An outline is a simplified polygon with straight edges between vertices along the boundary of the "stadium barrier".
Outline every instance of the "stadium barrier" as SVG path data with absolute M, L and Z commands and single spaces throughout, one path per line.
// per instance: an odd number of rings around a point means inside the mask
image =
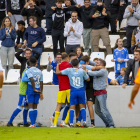
M 140 108 L 139 110 L 140 102 L 140 94 L 137 95 L 135 102 L 136 103 L 132 110 L 128 109 L 128 105 L 130 98 L 132 87 L 133 86 L 127 86 L 125 90 L 120 86 L 108 86 L 107 91 L 108 91 L 107 104 L 107 105 L 115 123 L 116 127 L 135 127 L 140 126 L 139 115 L 140 117 Z M 44 96 L 44 100 L 39 102 L 38 109 L 38 115 L 37 122 L 41 122 L 44 126 L 49 126 L 51 125 L 49 119 L 50 115 L 51 117 L 56 107 L 56 101 L 58 89 L 58 86 L 45 85 L 43 91 Z M 5 85 L 4 84 L 3 89 L 2 97 L 0 101 L 0 121 L 7 122 L 8 122 L 9 119 L 11 115 L 16 108 L 18 103 L 18 98 L 19 86 L 17 85 Z M 100 118 L 96 115 L 95 116 L 95 122 L 96 126 L 104 126 L 104 124 Z M 21 112 L 16 118 L 15 117 L 14 124 L 15 124 L 22 121 L 23 116 Z M 90 117 L 87 108 L 87 124 L 90 125 Z M 62 116 L 63 111 L 61 111 L 61 114 L 58 123 L 60 123 Z

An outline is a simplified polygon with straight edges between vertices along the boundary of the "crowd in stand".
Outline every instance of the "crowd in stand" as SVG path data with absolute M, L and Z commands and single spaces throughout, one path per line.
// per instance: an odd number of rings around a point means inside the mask
M 88 55 L 93 52 L 99 52 L 99 41 L 101 37 L 103 43 L 106 48 L 108 54 L 112 54 L 112 50 L 111 48 L 108 28 L 110 23 L 112 34 L 117 34 L 117 29 L 116 24 L 119 20 L 119 27 L 123 18 L 127 18 L 127 26 L 126 30 L 127 44 L 126 48 L 123 47 L 123 40 L 116 38 L 116 44 L 113 51 L 113 59 L 109 61 L 115 62 L 115 79 L 120 75 L 122 67 L 127 67 L 127 63 L 131 64 L 128 54 L 134 53 L 134 60 L 135 58 L 135 53 L 138 53 L 139 44 L 140 11 L 140 6 L 138 0 L 63 0 L 23 0 L 21 1 L 17 0 L 0 0 L 0 24 L 1 28 L 0 30 L 1 50 L 1 63 L 4 70 L 5 68 L 5 74 L 7 71 L 13 68 L 14 59 L 15 55 L 21 64 L 21 74 L 23 69 L 27 67 L 26 61 L 32 56 L 34 56 L 38 59 L 37 67 L 40 68 L 40 58 L 43 51 L 43 44 L 46 40 L 46 35 L 52 35 L 53 50 L 55 61 L 57 61 L 58 47 L 58 42 L 60 47 L 60 53 L 65 52 L 69 54 L 76 51 L 79 61 L 82 56 L 82 49 L 80 48 L 81 40 L 83 36 L 84 52 L 87 52 Z M 41 26 L 41 22 L 44 17 L 46 20 L 46 33 Z M 28 28 L 25 28 L 25 19 L 27 19 Z M 128 76 L 128 69 L 126 70 L 123 69 Z M 17 53 L 15 54 L 15 51 L 20 50 L 18 49 L 22 49 Z M 17 23 L 18 25 L 18 29 L 15 29 Z M 135 78 L 136 73 L 131 77 Z M 137 70 L 139 64 L 136 63 Z M 20 57 L 21 54 L 26 57 Z M 7 60 L 8 62 L 8 70 L 7 69 Z M 114 81 L 113 84 L 118 83 Z M 91 45 L 91 51 L 89 50 Z M 51 64 L 50 60 L 48 64 Z

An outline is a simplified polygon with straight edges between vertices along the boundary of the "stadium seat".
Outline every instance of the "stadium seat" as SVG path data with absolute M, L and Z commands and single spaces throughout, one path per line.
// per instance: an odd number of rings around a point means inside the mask
M 129 59 L 134 59 L 134 55 L 133 54 L 129 54 Z
M 127 19 L 123 19 L 121 23 L 120 28 L 121 28 L 125 29 L 127 25 Z
M 46 41 L 44 43 L 44 48 L 48 48 L 52 46 L 53 44 L 52 40 L 52 36 L 50 35 L 46 35 Z
M 115 62 L 112 62 L 111 59 L 113 59 L 113 54 L 108 54 L 110 55 L 107 55 L 105 59 L 106 63 L 106 68 L 110 68 L 115 66 Z
M 111 72 L 108 74 L 108 78 L 113 79 L 111 80 L 115 80 L 115 72 Z
M 7 78 L 4 82 L 5 83 L 12 83 L 17 82 L 18 83 L 19 82 L 20 74 L 20 69 L 11 69 L 8 71 Z
M 48 73 L 46 69 L 42 71 L 43 75 L 43 83 L 46 84 L 50 82 L 52 82 L 53 74 L 53 70 L 52 70 L 49 72 Z
M 94 61 L 92 60 L 95 58 L 100 58 L 104 60 L 105 56 L 104 52 L 92 52 L 90 56 L 90 60 Z
M 41 56 L 40 65 L 43 66 L 48 65 L 48 58 L 50 55 L 52 62 L 54 59 L 54 57 L 53 52 L 43 52 Z
M 87 52 L 83 52 L 83 55 L 88 55 L 88 53 Z
M 120 35 L 109 35 L 110 39 L 110 42 L 111 48 L 114 48 L 116 41 L 116 40 L 120 38 Z

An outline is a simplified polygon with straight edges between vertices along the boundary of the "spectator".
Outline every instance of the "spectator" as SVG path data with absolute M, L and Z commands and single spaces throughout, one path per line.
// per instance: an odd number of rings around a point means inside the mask
M 74 6 L 73 6 L 71 10 L 71 11 L 67 11 L 65 14 L 65 22 L 67 22 L 71 17 L 72 10 L 73 11 L 76 11 L 76 7 Z M 71 5 L 76 5 L 76 3 L 72 0 L 64 0 L 65 5 L 66 7 L 70 7 Z
M 53 71 L 53 79 L 51 84 L 54 85 L 58 85 L 58 76 L 57 76 L 55 71 L 57 64 L 61 63 L 62 59 L 62 54 L 61 53 L 57 53 L 54 61 L 51 61 L 50 55 L 48 59 L 49 60 L 49 64 L 47 66 L 47 71 L 51 71 L 52 68 Z
M 36 6 L 37 4 L 38 8 L 39 6 L 42 11 L 43 17 L 45 14 L 45 8 L 46 10 L 45 4 L 46 6 L 45 0 L 40 0 L 36 1 Z
M 13 26 L 9 17 L 5 17 L 3 20 L 0 31 L 0 40 L 2 41 L 1 46 L 1 58 L 2 66 L 5 70 L 5 75 L 7 75 L 7 59 L 8 61 L 8 70 L 12 69 L 13 67 L 14 58 L 15 52 L 15 48 L 14 50 L 16 35 L 16 30 L 14 28 L 14 26 Z
M 122 85 L 124 81 L 124 77 L 126 72 L 126 69 L 128 68 L 124 67 L 122 69 L 121 67 L 120 75 L 116 78 L 115 82 L 116 80 L 116 85 Z M 129 79 L 127 83 L 128 83 L 127 85 L 129 85 L 129 83 L 128 82 L 132 81 L 130 80 L 132 79 Z
M 6 13 L 6 7 L 7 3 L 6 0 L 1 0 L 0 3 L 0 28 L 3 20 L 6 16 L 5 11 Z
M 117 39 L 114 49 L 113 55 L 113 59 L 110 61 L 115 62 L 115 78 L 116 78 L 120 75 L 120 71 L 122 67 L 126 67 L 127 63 L 127 62 L 129 59 L 128 50 L 125 48 L 123 48 L 123 40 L 121 39 Z
M 71 53 L 69 54 L 69 58 L 70 64 L 73 59 L 78 59 L 78 57 L 76 53 Z
M 79 61 L 83 55 L 82 50 L 82 48 L 81 47 L 77 47 L 75 51 L 76 55 L 77 53 L 78 59 Z
M 129 53 L 131 53 L 131 43 L 132 33 L 134 29 L 138 26 L 138 22 L 140 19 L 140 6 L 138 2 L 138 0 L 131 0 L 132 4 L 128 6 L 127 7 L 125 10 L 124 16 L 123 17 L 127 19 L 127 26 L 126 30 L 127 42 L 127 48 Z
M 24 35 L 24 43 L 25 47 L 26 45 L 33 50 L 35 50 L 40 53 L 40 55 L 42 54 L 43 42 L 47 41 L 46 40 L 46 37 L 44 29 L 38 26 L 37 23 L 37 18 L 33 16 L 29 17 L 29 22 L 30 26 L 28 27 L 27 28 Z M 37 67 L 40 68 L 40 56 L 37 63 Z
M 22 47 L 22 49 L 26 47 L 23 45 L 23 37 L 26 30 L 25 26 L 25 22 L 21 20 L 22 21 L 18 21 L 17 23 L 18 25 L 17 36 L 17 40 L 15 44 L 15 47 L 20 48 Z
M 91 35 L 92 27 L 92 19 L 89 18 L 89 13 L 90 15 L 92 8 L 93 10 L 93 6 L 89 5 L 91 4 L 90 1 L 91 0 L 85 0 L 84 2 L 84 6 L 81 7 L 77 9 L 81 16 L 81 20 L 83 23 L 83 28 L 84 26 L 83 33 L 83 42 L 85 47 L 84 52 L 87 52 L 89 55 L 89 46 L 91 46 L 91 53 L 93 52 L 92 39 L 91 40 L 92 34 Z
M 67 11 L 71 9 L 71 7 L 65 8 L 63 7 L 62 9 L 62 5 L 63 1 L 61 0 L 56 0 L 56 7 L 52 7 L 54 13 L 55 13 L 53 17 L 53 24 L 52 35 L 53 45 L 53 49 L 54 57 L 55 57 L 58 51 L 57 49 L 58 45 L 58 42 L 59 40 L 60 50 L 61 53 L 64 52 L 64 15 Z
M 98 59 L 99 58 L 94 58 L 93 62 L 94 61 L 96 64 L 98 60 Z
M 33 56 L 37 59 L 35 60 L 38 60 L 40 56 L 40 53 L 36 51 L 29 48 L 27 48 L 25 49 L 20 51 L 15 54 L 16 57 L 19 61 L 21 63 L 20 76 L 21 77 L 24 70 L 26 70 L 24 69 L 28 67 L 27 62 L 27 60 L 29 60 L 32 54 L 32 53 L 36 56 Z M 25 57 L 20 56 L 20 54 L 22 54 L 24 52 Z
M 108 85 L 116 85 L 116 81 L 109 78 L 108 79 Z
M 96 96 L 95 99 L 95 111 L 98 116 L 102 119 L 106 126 L 106 127 L 113 128 L 115 127 L 114 124 L 111 114 L 110 115 L 109 111 L 106 106 L 107 93 L 106 89 L 107 85 L 106 78 L 107 80 L 108 73 L 106 69 L 101 69 L 98 71 L 89 71 L 87 72 L 89 76 L 94 76 L 93 83 L 93 87 L 95 91 L 94 92 L 94 96 Z M 106 66 L 106 62 L 103 60 L 101 59 L 100 58 L 96 64 L 96 66 L 104 66 L 104 67 Z
M 24 6 L 21 12 L 22 17 L 23 16 L 27 16 L 27 22 L 30 27 L 29 18 L 31 16 L 35 16 L 37 19 L 37 25 L 41 27 L 41 22 L 43 14 L 42 13 L 41 9 L 37 6 L 35 4 L 35 0 L 29 0 Z M 28 10 L 28 5 L 30 7 Z
M 116 24 L 118 17 L 119 10 L 120 4 L 120 0 L 112 0 L 110 4 L 110 8 L 111 18 L 110 20 L 111 30 L 113 34 L 116 34 L 117 30 L 116 32 L 116 28 L 117 24 Z
M 131 84 L 132 86 L 134 84 L 134 80 L 136 77 L 140 64 L 139 65 L 140 57 L 140 50 L 135 50 L 134 53 L 134 58 L 132 61 L 130 58 L 128 65 L 125 75 L 124 80 L 122 87 L 125 88 L 125 87 L 128 83 L 129 76 L 132 71 Z
M 140 33 L 140 19 L 139 21 L 139 26 L 134 29 L 132 34 L 131 43 L 131 53 L 134 54 L 134 50 L 136 47 L 140 47 L 140 37 L 138 40 L 138 37 L 136 41 L 136 34 Z
M 47 27 L 46 35 L 51 35 L 52 31 L 52 27 L 53 23 L 52 19 L 53 11 L 51 8 L 53 6 L 55 6 L 55 0 L 45 0 L 46 4 L 46 9 L 45 13 L 46 17 L 46 29 Z
M 23 20 L 23 18 L 20 13 L 25 3 L 25 0 L 7 0 L 7 9 L 8 15 L 14 27 L 15 27 L 15 23 L 21 20 Z
M 82 21 L 81 23 L 78 19 L 78 14 L 75 10 L 74 13 L 73 11 L 71 15 L 71 19 L 69 19 L 69 20 L 66 24 L 64 31 L 64 36 L 67 37 L 66 53 L 68 54 L 72 51 L 73 52 L 75 52 L 76 48 L 80 46 L 81 42 L 81 38 L 83 30 L 83 26 Z
M 92 30 L 92 43 L 94 52 L 99 52 L 99 39 L 101 38 L 103 41 L 105 47 L 106 45 L 107 52 L 108 54 L 112 54 L 112 52 L 110 44 L 109 32 L 108 31 L 109 20 L 111 16 L 110 17 L 110 13 L 106 8 L 102 1 L 103 0 L 98 0 L 97 5 L 92 10 L 90 14 L 90 18 L 93 19 Z

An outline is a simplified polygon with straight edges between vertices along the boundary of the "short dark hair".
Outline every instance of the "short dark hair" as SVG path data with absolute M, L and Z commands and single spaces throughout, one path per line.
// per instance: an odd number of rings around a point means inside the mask
M 98 0 L 97 3 L 100 2 L 102 2 L 102 0 Z
M 27 65 L 30 66 L 30 59 L 27 60 Z
M 18 26 L 20 24 L 25 26 L 25 22 L 22 20 L 21 20 L 17 22 Z
M 97 60 L 99 61 L 104 65 L 102 66 L 106 66 L 106 64 L 105 60 L 104 60 L 100 58 Z
M 32 20 L 37 22 L 37 17 L 33 16 L 31 16 L 30 15 L 29 20 L 32 19 L 34 19 Z
M 31 61 L 29 63 L 33 66 L 35 66 L 37 62 L 36 58 L 35 57 L 31 57 L 29 60 Z
M 77 56 L 77 54 L 76 53 L 72 53 L 72 51 L 69 55 L 70 59 L 72 56 Z
M 78 17 L 78 12 L 77 11 L 73 11 L 71 14 L 71 17 L 73 13 L 76 13 Z
M 60 52 L 56 54 L 56 56 L 57 58 L 57 55 L 61 55 L 62 57 L 62 54 Z
M 87 55 L 83 56 L 82 56 L 80 60 L 83 60 L 85 63 L 89 61 L 90 59 L 91 58 Z
M 87 1 L 92 2 L 89 0 L 84 0 L 84 2 Z
M 63 1 L 65 2 L 66 0 Z M 70 1 L 72 0 L 67 0 Z
M 140 49 L 138 48 L 134 50 L 134 52 L 138 52 L 140 55 Z
M 63 54 L 62 52 L 62 60 L 64 60 L 64 59 L 69 57 L 69 55 L 68 54 L 64 52 Z
M 78 66 L 79 62 L 79 60 L 77 59 L 73 59 L 71 62 L 71 63 L 73 67 Z
M 94 60 L 92 61 L 96 61 L 97 60 L 98 62 L 98 58 L 94 58 Z
M 27 51 L 31 51 L 30 52 L 32 51 L 28 48 L 27 49 L 26 47 L 25 52 Z

